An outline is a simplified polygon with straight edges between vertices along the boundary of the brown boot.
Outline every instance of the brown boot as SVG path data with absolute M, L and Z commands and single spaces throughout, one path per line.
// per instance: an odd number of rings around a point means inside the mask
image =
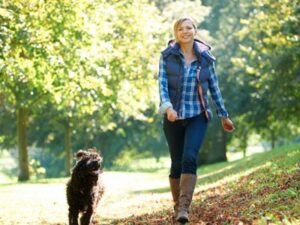
M 169 177 L 170 188 L 171 190 L 172 196 L 174 203 L 174 213 L 176 219 L 178 211 L 179 203 L 180 186 L 180 178 L 177 179 Z
M 180 192 L 179 203 L 178 214 L 176 220 L 181 223 L 185 223 L 189 221 L 188 215 L 190 206 L 192 201 L 193 194 L 195 187 L 197 179 L 197 176 L 193 174 L 181 174 L 180 183 Z

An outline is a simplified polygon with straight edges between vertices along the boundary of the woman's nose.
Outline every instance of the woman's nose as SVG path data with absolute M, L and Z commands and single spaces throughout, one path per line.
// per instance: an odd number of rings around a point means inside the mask
M 186 28 L 182 31 L 185 33 L 189 32 L 190 31 Z

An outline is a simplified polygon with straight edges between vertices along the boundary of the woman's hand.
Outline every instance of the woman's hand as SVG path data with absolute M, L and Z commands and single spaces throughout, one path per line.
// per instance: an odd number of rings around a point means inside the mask
M 229 132 L 230 132 L 230 133 L 234 131 L 235 127 L 234 129 L 234 125 L 232 121 L 228 118 L 222 118 L 221 120 L 222 126 L 224 130 L 224 131 Z
M 169 107 L 166 111 L 167 115 L 167 119 L 171 122 L 174 122 L 178 117 L 177 113 L 174 109 L 170 107 L 170 109 Z

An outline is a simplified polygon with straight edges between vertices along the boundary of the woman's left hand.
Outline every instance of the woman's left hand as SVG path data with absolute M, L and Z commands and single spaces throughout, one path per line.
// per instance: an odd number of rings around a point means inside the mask
M 224 130 L 224 131 L 229 132 L 230 132 L 230 133 L 234 131 L 235 127 L 234 129 L 234 125 L 232 121 L 228 118 L 222 118 L 221 120 L 222 126 Z

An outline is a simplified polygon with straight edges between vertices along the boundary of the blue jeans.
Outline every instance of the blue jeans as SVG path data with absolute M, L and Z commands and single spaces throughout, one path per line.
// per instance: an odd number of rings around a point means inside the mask
M 181 173 L 196 174 L 197 166 L 197 158 L 201 145 L 202 145 L 207 128 L 208 122 L 204 114 L 203 113 L 199 115 L 191 118 L 181 120 L 177 120 L 174 122 L 169 122 L 165 116 L 164 120 L 163 127 L 165 135 L 169 148 L 170 155 L 171 159 L 171 164 L 170 177 L 175 179 L 180 178 Z

